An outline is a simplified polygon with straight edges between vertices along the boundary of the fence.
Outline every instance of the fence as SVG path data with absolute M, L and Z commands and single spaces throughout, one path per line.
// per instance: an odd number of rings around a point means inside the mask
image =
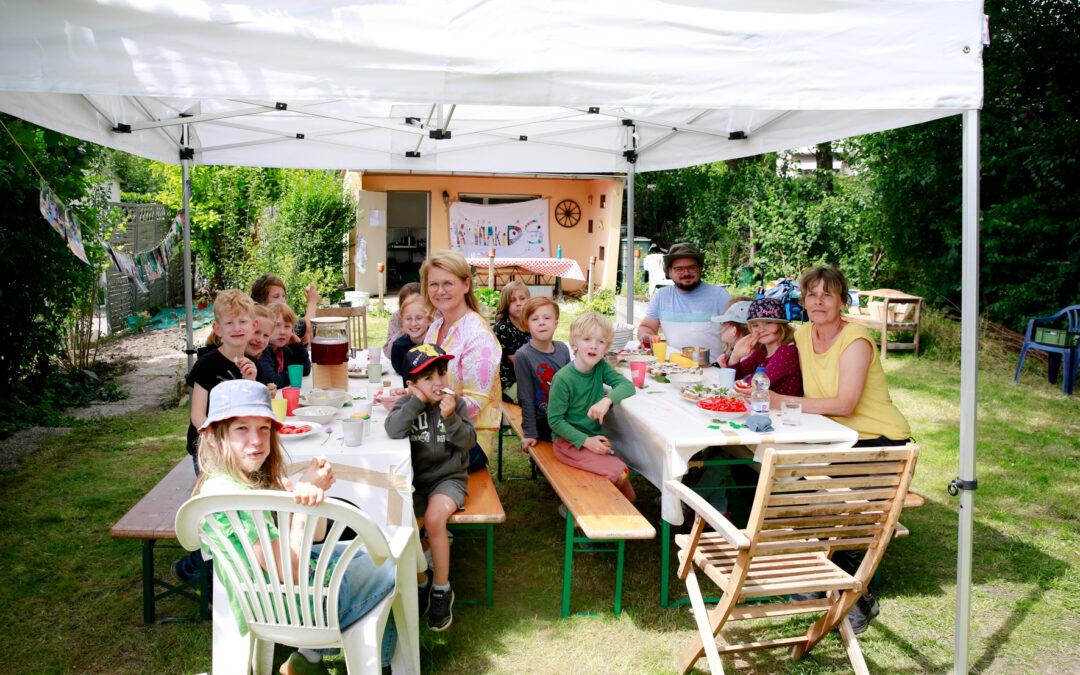
M 182 247 L 177 247 L 177 251 L 169 262 L 164 274 L 156 280 L 144 282 L 148 290 L 147 294 L 140 292 L 130 280 L 110 265 L 106 274 L 106 311 L 110 333 L 127 328 L 126 318 L 140 312 L 170 305 L 183 295 L 183 262 Z M 145 252 L 157 246 L 168 232 L 175 214 L 165 205 L 158 203 L 123 203 L 111 202 L 111 206 L 122 210 L 125 215 L 126 230 L 115 233 L 109 243 L 131 254 Z

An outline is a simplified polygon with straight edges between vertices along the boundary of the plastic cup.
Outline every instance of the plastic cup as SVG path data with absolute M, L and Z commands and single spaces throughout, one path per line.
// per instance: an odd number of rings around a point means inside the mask
M 717 386 L 731 390 L 734 389 L 735 376 L 736 372 L 735 369 L 729 368 L 720 368 L 718 371 L 718 377 Z
M 353 404 L 354 413 L 353 418 L 364 419 L 370 418 L 373 407 L 373 402 L 369 400 L 363 400 L 361 401 L 355 401 Z
M 299 400 L 300 392 L 299 388 L 289 387 L 282 389 L 283 399 L 287 402 L 286 413 L 290 416 L 293 412 L 299 405 Z
M 287 407 L 288 401 L 283 398 L 273 398 L 271 404 L 275 417 L 280 421 L 284 421 L 288 412 Z
M 376 362 L 370 362 L 367 367 L 367 376 L 370 381 L 376 382 L 381 381 L 382 371 L 381 363 Z
M 382 352 L 382 348 L 374 345 L 370 345 L 368 349 L 369 363 L 369 368 L 371 364 L 379 364 L 381 360 Z
M 362 445 L 365 437 L 368 420 L 364 419 L 349 418 L 351 419 L 346 419 L 341 422 L 343 430 L 343 439 L 344 445 L 352 447 Z
M 798 425 L 801 421 L 801 414 L 802 410 L 800 402 L 790 401 L 783 401 L 781 404 L 782 417 L 781 418 L 783 424 L 788 425 Z
M 630 363 L 633 384 L 638 387 L 644 386 L 646 370 L 646 366 L 645 362 L 640 361 L 636 361 Z
M 652 347 L 653 355 L 660 361 L 665 361 L 667 353 L 667 343 L 663 341 L 655 340 L 652 343 Z
M 303 370 L 303 364 L 292 364 L 287 367 L 291 387 L 298 389 L 302 386 Z
M 378 394 L 382 387 L 381 382 L 377 381 L 373 382 L 369 380 L 366 388 L 368 401 L 373 403 L 376 399 Z

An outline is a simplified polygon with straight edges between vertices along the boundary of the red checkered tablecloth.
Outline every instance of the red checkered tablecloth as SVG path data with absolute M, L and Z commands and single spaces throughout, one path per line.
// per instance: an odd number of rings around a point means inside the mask
M 495 268 L 516 267 L 525 272 L 529 273 L 554 276 L 581 281 L 585 281 L 585 277 L 578 262 L 574 259 L 562 258 L 503 258 L 495 257 Z M 489 258 L 467 258 L 468 264 L 481 269 L 487 269 L 489 262 Z

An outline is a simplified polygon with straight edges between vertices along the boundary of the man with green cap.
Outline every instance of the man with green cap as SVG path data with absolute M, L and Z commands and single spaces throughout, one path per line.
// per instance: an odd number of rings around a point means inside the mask
M 709 348 L 711 356 L 721 354 L 724 347 L 717 325 L 712 322 L 712 317 L 723 314 L 730 301 L 730 296 L 724 288 L 701 282 L 704 255 L 687 243 L 677 243 L 672 246 L 664 257 L 664 269 L 675 285 L 660 287 L 650 300 L 646 314 L 638 329 L 638 338 L 645 344 L 650 344 L 652 339 L 662 329 L 668 343 L 669 352 L 691 346 Z

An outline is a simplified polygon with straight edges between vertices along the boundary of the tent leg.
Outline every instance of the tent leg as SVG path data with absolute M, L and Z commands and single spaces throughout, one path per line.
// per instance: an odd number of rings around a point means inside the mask
M 962 328 L 961 391 L 959 440 L 959 481 L 971 481 L 971 489 L 959 489 L 960 507 L 958 521 L 956 631 L 954 660 L 954 673 L 960 675 L 968 672 L 971 569 L 973 534 L 973 496 L 976 460 L 977 370 L 979 313 L 978 300 L 979 232 L 979 110 L 968 110 L 963 113 L 962 214 Z
M 628 325 L 634 326 L 633 306 L 634 302 L 634 242 L 634 198 L 635 164 L 632 160 L 628 165 L 627 182 L 627 231 L 626 235 L 627 241 L 625 252 L 624 273 L 624 286 L 626 293 L 626 321 Z
M 191 238 L 190 200 L 191 196 L 191 170 L 192 160 L 182 154 L 181 164 L 182 170 L 182 183 L 183 195 L 182 199 L 183 219 L 185 312 L 187 363 L 187 370 L 190 371 L 194 358 L 193 333 L 193 309 Z M 190 129 L 186 124 L 184 130 L 185 141 L 189 138 Z

